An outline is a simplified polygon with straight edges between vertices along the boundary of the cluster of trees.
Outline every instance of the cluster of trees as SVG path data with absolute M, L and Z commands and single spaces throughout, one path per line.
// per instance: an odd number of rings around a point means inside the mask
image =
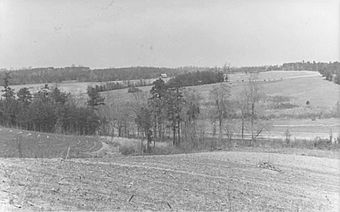
M 318 71 L 326 69 L 327 70 L 331 71 L 335 71 L 340 69 L 340 63 L 338 62 L 331 62 L 327 63 L 323 62 L 318 62 L 312 61 L 314 62 L 306 61 L 308 62 L 303 61 L 301 62 L 284 63 L 280 68 L 282 70 L 301 70 Z
M 330 69 L 324 68 L 319 70 L 320 74 L 324 77 L 325 77 L 326 80 L 333 81 L 337 84 L 340 84 L 340 65 L 339 68 L 334 70 L 335 69 Z
M 185 73 L 177 75 L 173 78 L 168 81 L 168 84 L 171 86 L 177 85 L 186 86 L 190 86 L 206 84 L 218 83 L 219 82 L 227 81 L 227 77 L 226 73 L 217 69 L 213 71 L 208 70 L 192 72 Z
M 213 88 L 210 92 L 210 101 L 209 114 L 212 124 L 215 128 L 212 132 L 216 131 L 216 122 L 219 130 L 218 137 L 218 141 L 221 142 L 224 132 L 230 141 L 237 131 L 240 131 L 241 139 L 245 139 L 246 129 L 250 134 L 252 143 L 256 142 L 256 138 L 265 130 L 269 130 L 271 126 L 271 122 L 262 118 L 264 118 L 264 111 L 261 103 L 266 101 L 266 97 L 259 86 L 256 73 L 250 75 L 247 84 L 242 89 L 238 96 L 237 100 L 232 101 L 230 98 L 230 89 L 229 85 L 225 83 L 221 83 Z M 241 123 L 240 126 L 240 130 L 236 130 L 238 119 Z
M 289 63 L 285 63 L 279 68 L 282 70 L 301 70 L 318 71 L 326 80 L 333 81 L 338 84 L 340 84 L 340 62 L 331 62 L 327 63 L 321 62 L 314 62 L 316 61 L 311 62 L 307 61 L 308 62 L 303 61 L 301 62 Z
M 69 94 L 62 92 L 57 88 L 49 88 L 47 85 L 34 94 L 31 94 L 27 88 L 21 88 L 16 94 L 14 91 L 9 85 L 10 76 L 7 72 L 4 79 L 4 84 L 0 101 L 0 124 L 4 126 L 22 128 L 20 129 L 48 132 L 69 133 L 85 135 L 94 134 L 101 124 L 101 118 L 95 113 L 96 106 L 103 103 L 103 99 L 93 90 L 88 91 L 90 99 L 87 107 L 80 107 Z
M 148 140 L 147 145 L 147 150 L 150 150 L 150 146 L 151 140 L 158 140 L 163 141 L 166 136 L 165 130 L 170 128 L 172 135 L 172 143 L 177 146 L 181 144 L 181 127 L 183 122 L 190 120 L 195 121 L 199 112 L 198 106 L 195 102 L 185 98 L 182 89 L 178 86 L 172 87 L 167 85 L 162 79 L 158 79 L 153 84 L 153 86 L 150 92 L 151 96 L 146 99 L 140 99 L 136 94 L 136 100 L 140 100 L 132 104 L 132 109 L 130 113 L 134 114 L 134 121 L 138 128 L 138 131 L 142 132 Z M 188 122 L 186 125 L 189 126 Z
M 147 148 L 150 152 L 151 141 L 161 141 L 172 140 L 173 145 L 177 146 L 182 145 L 192 145 L 191 148 L 197 147 L 198 143 L 208 135 L 206 121 L 210 121 L 209 127 L 213 125 L 212 136 L 218 135 L 218 139 L 213 139 L 216 147 L 217 142 L 223 143 L 226 134 L 230 142 L 237 132 L 241 132 L 242 139 L 251 137 L 252 143 L 266 129 L 270 128 L 270 122 L 263 119 L 260 103 L 265 100 L 264 96 L 261 92 L 255 77 L 251 77 L 236 101 L 231 99 L 229 83 L 221 82 L 214 85 L 209 94 L 209 101 L 203 103 L 200 95 L 196 92 L 187 88 L 185 89 L 176 84 L 170 84 L 166 83 L 161 79 L 155 80 L 148 96 L 143 92 L 138 92 L 133 94 L 134 98 L 126 102 L 117 99 L 113 104 L 102 106 L 99 113 L 106 119 L 106 126 L 103 126 L 103 130 L 107 130 L 104 134 L 116 134 L 111 130 L 118 129 L 118 136 L 126 137 L 133 136 L 142 137 L 148 139 Z
M 118 100 L 110 104 L 107 104 L 99 109 L 99 114 L 107 119 L 102 128 L 105 134 L 115 134 L 112 130 L 117 129 L 118 136 L 126 137 L 133 136 L 143 137 L 147 139 L 147 151 L 151 151 L 151 141 L 161 141 L 172 140 L 173 145 L 178 146 L 185 140 L 195 140 L 197 121 L 200 113 L 199 102 L 199 98 L 197 93 L 185 90 L 179 86 L 169 86 L 161 79 L 155 80 L 149 94 L 142 92 L 133 93 L 134 99 L 127 102 Z

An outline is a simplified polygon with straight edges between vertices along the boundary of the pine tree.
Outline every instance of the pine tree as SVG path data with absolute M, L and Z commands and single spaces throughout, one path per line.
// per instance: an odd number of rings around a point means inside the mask
M 158 136 L 162 141 L 163 139 L 163 130 L 165 118 L 165 111 L 166 103 L 165 99 L 168 91 L 167 92 L 167 87 L 162 79 L 159 79 L 154 82 L 150 92 L 151 96 L 149 100 L 149 105 L 152 110 L 153 131 L 154 136 L 156 137 L 157 135 L 157 130 L 158 132 Z
M 99 92 L 97 91 L 98 90 L 89 86 L 87 90 L 87 92 L 89 99 L 87 102 L 88 108 L 89 106 L 92 110 L 96 110 L 98 106 L 103 105 L 104 105 L 104 102 L 105 98 L 100 96 Z

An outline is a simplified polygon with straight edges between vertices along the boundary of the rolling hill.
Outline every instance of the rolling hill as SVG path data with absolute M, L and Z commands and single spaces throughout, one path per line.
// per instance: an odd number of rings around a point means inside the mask
M 282 96 L 289 97 L 292 103 L 301 106 L 305 106 L 308 99 L 313 107 L 320 107 L 324 109 L 334 107 L 338 100 L 339 102 L 340 86 L 329 81 L 323 79 L 318 72 L 306 71 L 270 71 L 266 72 L 259 72 L 258 81 L 260 82 L 262 90 L 269 96 Z M 231 84 L 232 98 L 236 99 L 246 82 L 248 74 L 230 74 L 229 76 Z M 133 94 L 129 94 L 126 89 L 103 92 L 101 94 L 106 97 L 106 101 L 109 103 L 119 99 L 119 101 L 128 101 L 133 99 Z M 209 98 L 209 92 L 215 84 L 209 84 L 207 85 L 191 86 L 187 88 L 197 91 L 206 102 Z M 150 92 L 151 86 L 140 87 L 144 92 Z

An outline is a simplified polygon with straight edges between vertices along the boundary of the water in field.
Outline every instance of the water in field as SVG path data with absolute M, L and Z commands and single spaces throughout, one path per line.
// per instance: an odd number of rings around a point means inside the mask
M 283 119 L 273 120 L 267 129 L 264 129 L 258 138 L 272 138 L 285 139 L 285 133 L 288 129 L 291 139 L 301 139 L 312 140 L 318 137 L 323 138 L 329 138 L 331 133 L 333 138 L 340 136 L 340 118 L 330 118 L 328 119 L 318 119 L 314 120 L 310 119 Z M 234 138 L 241 138 L 241 127 L 240 121 L 233 120 L 233 126 Z M 206 133 L 207 136 L 213 136 L 213 127 L 211 123 L 207 122 L 205 123 Z M 249 129 L 251 127 L 247 126 L 248 130 L 246 128 L 244 135 L 246 138 L 250 138 L 251 135 Z M 216 132 L 216 137 L 218 133 L 218 126 Z

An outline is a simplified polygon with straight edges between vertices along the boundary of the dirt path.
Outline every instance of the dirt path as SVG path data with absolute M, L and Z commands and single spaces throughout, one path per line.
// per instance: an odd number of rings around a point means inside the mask
M 338 211 L 339 207 L 340 175 L 339 160 L 335 159 L 272 153 L 240 152 L 211 152 L 203 153 L 160 156 L 144 156 L 126 157 L 118 156 L 113 158 L 99 159 L 74 159 L 63 161 L 56 159 L 0 159 L 0 176 L 6 180 L 1 186 L 8 195 L 8 203 L 11 199 L 11 207 L 36 210 L 129 210 L 202 210 L 207 211 L 216 210 L 297 211 Z M 259 166 L 263 162 L 271 164 L 275 169 Z

